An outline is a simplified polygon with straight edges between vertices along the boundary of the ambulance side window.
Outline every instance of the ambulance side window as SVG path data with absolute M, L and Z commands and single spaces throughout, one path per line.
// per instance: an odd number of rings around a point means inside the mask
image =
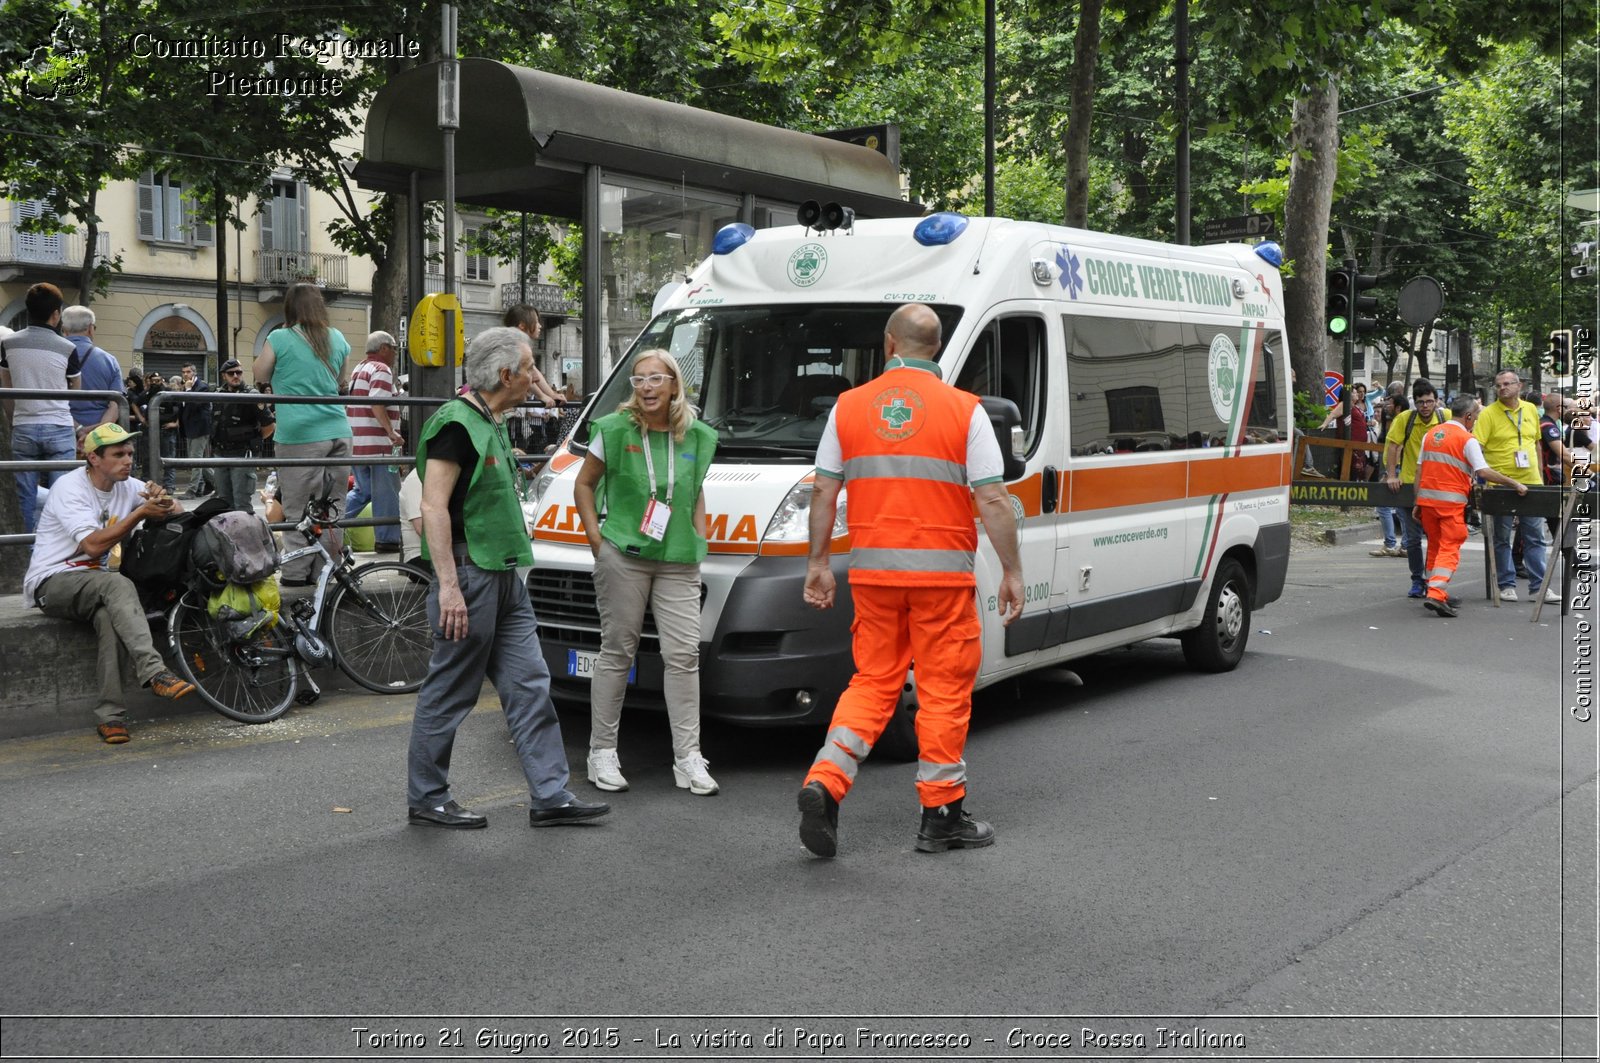
M 1279 365 L 1283 347 L 1279 330 L 1243 328 L 1236 322 L 1223 323 L 1200 320 L 1183 324 L 1188 355 L 1185 359 L 1192 431 L 1210 441 L 1210 445 L 1259 445 L 1281 441 Z
M 1045 402 L 1045 323 L 1036 316 L 1016 315 L 997 319 L 988 323 L 976 338 L 954 386 L 981 396 L 999 396 L 1013 401 L 1020 411 L 1025 436 L 1025 451 L 1031 455 L 1039 438 Z
M 1207 446 L 1210 442 L 1190 424 L 1193 399 L 1185 380 L 1185 326 L 1169 321 L 1063 315 L 1063 326 L 1068 369 L 1067 392 L 1070 405 L 1071 453 L 1076 456 L 1117 455 Z

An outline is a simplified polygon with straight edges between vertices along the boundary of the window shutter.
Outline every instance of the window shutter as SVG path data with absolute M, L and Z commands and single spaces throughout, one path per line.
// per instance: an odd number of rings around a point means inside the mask
M 270 182 L 264 191 L 258 194 L 258 214 L 260 226 L 260 246 L 262 251 L 271 251 L 277 249 L 274 227 L 274 187 Z
M 141 240 L 150 241 L 157 239 L 157 232 L 155 215 L 156 209 L 156 190 L 153 172 L 147 169 L 139 176 L 137 190 L 137 216 L 138 236 Z
M 185 210 L 190 222 L 191 245 L 198 247 L 207 247 L 215 245 L 214 226 L 208 218 L 203 217 L 199 204 L 192 200 L 185 198 Z
M 296 186 L 296 195 L 298 218 L 298 249 L 304 252 L 310 252 L 309 235 L 308 208 L 309 199 L 308 188 L 306 181 L 297 181 Z

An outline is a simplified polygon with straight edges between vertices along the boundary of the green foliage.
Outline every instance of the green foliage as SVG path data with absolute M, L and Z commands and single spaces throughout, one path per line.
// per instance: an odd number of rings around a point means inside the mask
M 1294 424 L 1303 432 L 1310 432 L 1319 429 L 1328 417 L 1328 409 L 1319 401 L 1314 400 L 1308 392 L 1296 390 L 1293 394 L 1294 406 Z

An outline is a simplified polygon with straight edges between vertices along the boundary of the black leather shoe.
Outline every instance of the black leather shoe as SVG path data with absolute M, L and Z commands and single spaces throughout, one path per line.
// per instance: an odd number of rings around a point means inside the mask
M 610 812 L 609 804 L 602 802 L 589 803 L 574 798 L 566 804 L 558 807 L 546 809 L 530 808 L 529 813 L 530 827 L 547 827 L 576 824 L 603 816 Z
M 804 785 L 799 793 L 797 802 L 801 817 L 799 835 L 803 845 L 813 854 L 824 857 L 836 856 L 837 840 L 838 802 L 831 796 L 821 782 L 813 781 Z
M 409 808 L 408 813 L 408 821 L 413 824 L 421 823 L 454 829 L 478 829 L 487 827 L 487 818 L 483 815 L 464 808 L 453 799 L 437 809 L 429 808 Z

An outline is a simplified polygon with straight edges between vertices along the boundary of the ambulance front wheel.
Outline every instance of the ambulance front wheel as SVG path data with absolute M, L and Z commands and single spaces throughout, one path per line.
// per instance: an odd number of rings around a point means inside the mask
M 884 758 L 900 762 L 909 762 L 917 759 L 919 752 L 915 720 L 917 701 L 914 681 L 908 678 L 893 714 L 873 750 Z
M 1181 634 L 1181 644 L 1185 659 L 1194 669 L 1210 672 L 1226 672 L 1235 668 L 1243 656 L 1248 638 L 1251 613 L 1251 593 L 1248 577 L 1242 565 L 1235 558 L 1224 558 L 1216 572 L 1200 626 Z

